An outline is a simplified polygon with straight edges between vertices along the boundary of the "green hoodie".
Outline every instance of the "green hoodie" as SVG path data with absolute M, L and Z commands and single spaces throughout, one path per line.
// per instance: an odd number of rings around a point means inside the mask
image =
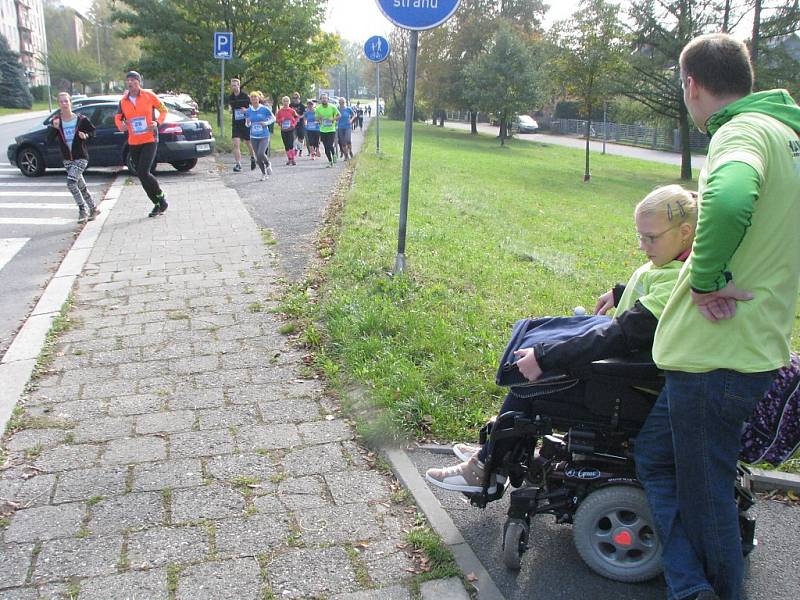
M 707 128 L 711 138 L 706 163 L 699 178 L 698 225 L 693 249 L 659 322 L 653 352 L 657 364 L 666 369 L 695 372 L 726 368 L 742 372 L 760 372 L 778 368 L 788 361 L 789 343 L 800 279 L 800 110 L 789 94 L 781 89 L 751 94 L 731 103 L 708 119 Z M 691 291 L 710 292 L 722 289 L 731 278 L 739 289 L 753 292 L 754 300 L 738 303 L 735 319 L 712 323 L 704 318 L 691 301 Z

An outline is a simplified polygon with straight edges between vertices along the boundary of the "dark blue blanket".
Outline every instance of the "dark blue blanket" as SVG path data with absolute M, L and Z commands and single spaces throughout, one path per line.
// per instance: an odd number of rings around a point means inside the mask
M 540 343 L 551 344 L 558 343 L 583 334 L 595 328 L 607 326 L 612 322 L 612 317 L 587 315 L 585 316 L 546 317 L 532 319 L 523 319 L 516 322 L 513 328 L 511 337 L 501 358 L 496 380 L 497 384 L 503 386 L 514 386 L 530 383 L 519 371 L 515 364 L 518 358 L 514 356 L 514 351 L 524 348 L 528 348 Z M 561 376 L 563 373 L 543 373 L 541 380 L 545 380 L 553 376 Z

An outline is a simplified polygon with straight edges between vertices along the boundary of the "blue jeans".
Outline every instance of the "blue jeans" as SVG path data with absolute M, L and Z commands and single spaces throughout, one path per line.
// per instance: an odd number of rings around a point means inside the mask
M 635 455 L 637 474 L 645 489 L 658 534 L 662 542 L 664 571 L 670 600 L 682 600 L 704 590 L 714 590 L 722 600 L 740 600 L 744 569 L 737 507 L 734 500 L 737 460 L 740 449 L 740 439 L 744 420 L 750 416 L 758 399 L 765 393 L 774 377 L 774 372 L 747 374 L 726 370 L 716 370 L 704 373 L 667 372 L 665 386 L 636 440 Z

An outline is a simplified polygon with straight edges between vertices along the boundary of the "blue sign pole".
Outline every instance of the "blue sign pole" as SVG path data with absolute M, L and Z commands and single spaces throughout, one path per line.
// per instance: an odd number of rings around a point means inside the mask
M 381 36 L 372 36 L 365 42 L 364 51 L 367 58 L 372 62 L 376 62 L 376 153 L 380 153 L 380 63 L 388 58 L 390 50 L 390 45 L 388 41 Z
M 213 52 L 214 58 L 220 59 L 221 69 L 220 106 L 218 123 L 220 130 L 220 137 L 224 136 L 224 93 L 225 71 L 225 60 L 232 59 L 233 49 L 233 34 L 229 32 L 214 32 Z
M 401 28 L 410 30 L 408 74 L 405 113 L 405 124 L 401 190 L 400 222 L 398 236 L 398 249 L 393 274 L 401 274 L 405 268 L 405 243 L 407 222 L 413 116 L 414 112 L 414 95 L 416 64 L 418 41 L 418 31 L 437 27 L 451 17 L 460 4 L 460 0 L 376 0 L 380 9 L 390 22 Z

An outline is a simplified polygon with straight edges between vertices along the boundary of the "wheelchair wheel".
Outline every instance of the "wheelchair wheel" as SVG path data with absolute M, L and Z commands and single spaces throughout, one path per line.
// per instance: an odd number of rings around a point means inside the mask
M 529 533 L 529 527 L 527 523 L 520 519 L 509 519 L 506 523 L 504 530 L 503 547 L 503 562 L 508 569 L 515 570 L 519 570 L 521 565 L 521 556 L 527 549 L 527 544 Z
M 573 533 L 575 546 L 584 562 L 595 572 L 609 579 L 624 582 L 638 582 L 652 579 L 661 572 L 661 544 L 657 536 L 644 491 L 636 487 L 625 485 L 614 485 L 594 491 L 581 503 L 575 515 Z

